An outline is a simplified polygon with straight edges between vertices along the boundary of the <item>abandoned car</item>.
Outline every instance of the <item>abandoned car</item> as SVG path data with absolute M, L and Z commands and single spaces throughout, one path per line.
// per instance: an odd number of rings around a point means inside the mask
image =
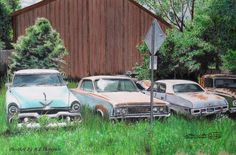
M 103 117 L 110 119 L 136 118 L 150 118 L 150 97 L 140 92 L 133 81 L 129 77 L 121 76 L 94 76 L 88 77 L 82 79 L 79 83 L 77 89 L 71 90 L 78 98 L 81 102 L 82 105 L 86 105 L 99 114 Z M 154 117 L 168 117 L 170 114 L 167 102 L 156 99 L 154 100 L 153 111 Z
M 236 75 L 218 74 L 209 74 L 202 76 L 202 77 L 200 81 L 200 85 L 206 89 L 206 91 L 219 95 L 223 97 L 228 101 L 229 105 L 229 112 L 232 113 L 236 113 Z
M 41 127 L 39 120 L 44 117 L 49 119 L 48 125 L 46 122 L 44 127 L 64 126 L 69 124 L 69 123 L 81 121 L 80 107 L 80 103 L 78 99 L 70 92 L 61 75 L 57 70 L 41 69 L 30 69 L 26 70 L 21 70 L 14 73 L 13 80 L 11 84 L 7 84 L 8 89 L 6 93 L 6 102 L 7 120 L 10 125 L 15 119 L 19 128 L 23 126 L 31 128 L 37 127 Z M 55 123 L 51 123 L 50 120 L 54 120 Z
M 163 100 L 169 102 L 170 104 L 169 108 L 174 112 L 177 113 L 181 113 L 190 116 L 205 116 L 220 113 L 225 113 L 228 109 L 228 103 L 223 97 L 216 95 L 208 93 L 199 85 L 196 83 L 192 81 L 184 80 L 160 80 L 155 82 L 153 90 L 154 90 L 154 96 L 155 98 Z M 145 93 L 149 94 L 150 89 Z

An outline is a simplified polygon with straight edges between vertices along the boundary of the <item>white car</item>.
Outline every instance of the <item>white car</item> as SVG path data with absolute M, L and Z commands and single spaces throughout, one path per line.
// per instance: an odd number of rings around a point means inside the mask
M 21 70 L 14 73 L 13 80 L 11 84 L 7 84 L 8 89 L 6 93 L 6 105 L 7 119 L 8 123 L 12 123 L 14 118 L 17 122 L 18 127 L 24 126 L 32 128 L 37 127 L 41 127 L 40 122 L 38 122 L 39 118 L 46 117 L 50 120 L 51 119 L 61 120 L 56 123 L 51 123 L 47 124 L 47 127 L 56 126 L 64 126 L 68 124 L 68 122 L 77 121 L 81 121 L 80 107 L 80 103 L 78 99 L 70 92 L 61 75 L 57 70 L 41 69 L 29 69 L 27 70 Z
M 228 111 L 228 103 L 223 97 L 209 93 L 206 92 L 200 85 L 195 82 L 186 80 L 160 80 L 155 82 L 154 87 L 154 97 L 168 102 L 170 103 L 170 109 L 175 112 L 195 116 L 203 116 L 215 114 L 220 113 L 224 113 Z M 151 92 L 147 91 L 145 92 L 148 94 Z

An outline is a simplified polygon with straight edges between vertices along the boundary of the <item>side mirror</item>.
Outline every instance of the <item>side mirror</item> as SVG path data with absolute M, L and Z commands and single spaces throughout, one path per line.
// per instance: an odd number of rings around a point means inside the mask
M 11 87 L 11 83 L 7 83 L 5 84 L 6 88 L 10 88 Z

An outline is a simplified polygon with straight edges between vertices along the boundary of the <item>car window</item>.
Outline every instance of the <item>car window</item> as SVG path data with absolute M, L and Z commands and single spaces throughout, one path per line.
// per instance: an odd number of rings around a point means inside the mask
M 19 75 L 15 75 L 14 79 L 13 80 L 13 86 L 15 87 L 32 86 L 46 86 L 44 85 L 51 86 L 64 86 L 65 84 L 65 83 L 61 75 L 56 73 L 57 74 L 52 73 L 54 74 L 33 74 Z
M 162 93 L 166 93 L 166 85 L 162 83 L 155 83 L 153 88 L 155 92 Z
M 218 88 L 231 88 L 236 89 L 236 79 L 225 79 L 221 78 L 223 79 L 215 79 L 215 87 Z
M 177 84 L 173 86 L 173 89 L 175 93 L 180 93 L 195 92 L 204 92 L 204 91 L 200 86 L 196 84 L 191 84 L 192 83 L 188 84 Z
M 213 87 L 213 79 L 211 78 L 206 78 L 205 81 L 205 87 Z
M 146 90 L 145 89 L 141 84 L 137 83 L 136 84 L 137 88 L 142 91 L 142 90 Z
M 136 86 L 131 80 L 127 79 L 98 79 L 100 80 L 96 80 L 95 83 L 96 90 L 99 92 L 118 92 L 125 91 L 132 92 L 136 92 L 138 91 Z
M 94 91 L 94 88 L 91 80 L 83 80 L 83 81 L 80 88 L 85 91 L 91 92 Z

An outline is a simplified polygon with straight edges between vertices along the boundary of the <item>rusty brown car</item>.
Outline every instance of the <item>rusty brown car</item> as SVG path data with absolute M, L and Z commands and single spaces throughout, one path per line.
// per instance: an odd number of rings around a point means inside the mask
M 202 76 L 202 77 L 200 81 L 200 85 L 206 89 L 209 92 L 222 96 L 228 101 L 229 105 L 229 112 L 232 113 L 236 113 L 236 75 L 220 74 L 210 74 Z
M 93 76 L 87 77 L 82 79 L 79 83 L 77 89 L 71 90 L 80 101 L 82 105 L 86 105 L 99 114 L 104 117 L 108 117 L 110 119 L 135 118 L 146 118 L 150 117 L 150 97 L 140 92 L 132 79 L 128 77 L 122 76 Z M 170 116 L 169 108 L 168 107 L 168 102 L 162 101 L 158 99 L 154 99 L 154 104 L 153 111 L 154 117 L 166 117 Z

